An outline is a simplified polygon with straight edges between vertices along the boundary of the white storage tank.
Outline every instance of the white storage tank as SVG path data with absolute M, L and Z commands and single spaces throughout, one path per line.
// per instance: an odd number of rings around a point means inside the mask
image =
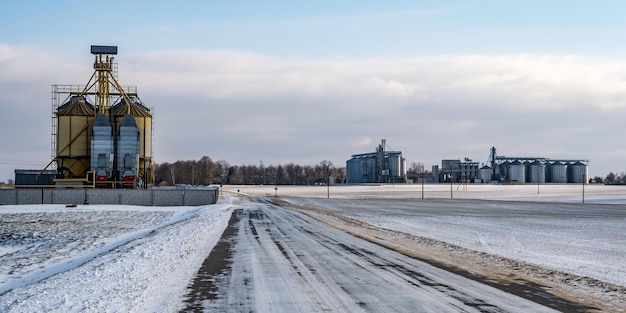
M 406 159 L 402 157 L 401 160 L 401 170 L 400 172 L 402 177 L 406 177 L 407 171 L 407 163 Z
M 550 165 L 551 182 L 554 183 L 567 183 L 567 171 L 568 165 L 565 163 L 559 162 L 555 162 Z
M 530 173 L 529 182 L 531 183 L 540 184 L 544 184 L 546 181 L 546 165 L 543 163 L 537 160 L 536 160 L 530 164 Z
M 568 166 L 568 182 L 571 183 L 580 183 L 578 184 L 587 183 L 588 181 L 588 166 L 585 164 L 579 161 L 575 162 L 575 163 Z
M 485 165 L 486 166 L 481 167 L 479 172 L 480 178 L 483 181 L 481 182 L 486 182 L 484 183 L 491 181 L 491 169 L 489 166 Z
M 521 184 L 525 183 L 526 182 L 525 175 L 526 174 L 525 165 L 519 161 L 516 160 L 509 165 L 509 178 L 511 181 L 515 181 Z

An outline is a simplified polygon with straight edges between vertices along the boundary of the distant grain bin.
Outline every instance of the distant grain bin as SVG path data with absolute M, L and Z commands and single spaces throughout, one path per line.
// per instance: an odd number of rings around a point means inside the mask
M 488 182 L 492 180 L 491 175 L 492 171 L 490 167 L 486 165 L 484 166 L 482 166 L 479 171 L 480 174 L 479 174 L 482 181 L 483 182 Z
M 555 162 L 550 165 L 551 182 L 556 183 L 567 183 L 567 167 L 568 167 L 567 163 L 559 162 Z
M 152 184 L 153 176 L 153 150 L 152 146 L 153 134 L 153 120 L 151 112 L 140 100 L 135 86 L 121 86 L 117 80 L 117 64 L 113 62 L 113 55 L 117 54 L 117 46 L 91 46 L 91 53 L 95 56 L 94 73 L 85 85 L 52 85 L 53 121 L 52 143 L 53 159 L 46 168 L 56 165 L 58 175 L 54 183 L 70 187 L 89 186 L 105 188 L 145 188 Z
M 545 164 L 539 161 L 540 160 L 536 160 L 530 164 L 529 167 L 529 180 L 527 180 L 531 183 L 540 184 L 544 184 L 546 181 L 546 168 Z
M 551 159 L 543 157 L 510 157 L 497 155 L 495 147 L 492 147 L 488 161 L 488 164 L 491 168 L 491 179 L 501 181 L 516 181 L 520 183 L 527 182 L 540 184 L 545 183 L 557 183 L 561 184 L 568 183 L 582 183 L 588 181 L 588 160 L 556 159 Z M 525 172 L 521 169 L 525 166 Z
M 526 172 L 525 168 L 525 164 L 517 160 L 512 162 L 509 166 L 509 179 L 518 183 L 523 184 L 526 182 L 525 174 Z
M 575 162 L 575 163 L 568 166 L 568 182 L 571 183 L 586 183 L 588 180 L 588 167 L 587 165 L 580 162 Z
M 346 162 L 347 174 L 347 183 L 351 184 L 360 183 L 402 183 L 406 182 L 406 161 L 402 156 L 401 151 L 386 151 L 386 141 L 384 138 L 380 145 L 376 148 L 376 152 L 363 154 L 352 155 L 352 158 Z

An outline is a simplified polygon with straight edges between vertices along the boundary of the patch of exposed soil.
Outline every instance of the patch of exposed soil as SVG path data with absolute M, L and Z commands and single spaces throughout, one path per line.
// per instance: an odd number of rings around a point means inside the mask
M 185 301 L 186 307 L 180 312 L 204 312 L 203 302 L 207 300 L 217 299 L 220 285 L 224 277 L 228 277 L 231 269 L 232 261 L 232 246 L 234 245 L 237 229 L 237 223 L 240 219 L 241 209 L 235 209 L 232 214 L 227 227 L 224 231 L 220 239 L 207 258 L 206 258 L 189 288 L 189 292 Z

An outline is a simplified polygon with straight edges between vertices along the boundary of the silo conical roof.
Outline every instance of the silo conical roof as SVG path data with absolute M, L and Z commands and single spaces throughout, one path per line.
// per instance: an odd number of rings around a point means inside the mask
M 144 116 L 149 117 L 151 116 L 150 111 L 142 102 L 139 98 L 135 96 L 130 96 L 131 104 L 127 104 L 126 98 L 121 98 L 116 104 L 111 107 L 111 111 L 114 116 L 121 116 L 129 113 L 133 116 Z
M 84 97 L 76 96 L 72 96 L 69 100 L 58 108 L 56 114 L 59 116 L 63 115 L 86 116 L 95 115 L 95 109 Z

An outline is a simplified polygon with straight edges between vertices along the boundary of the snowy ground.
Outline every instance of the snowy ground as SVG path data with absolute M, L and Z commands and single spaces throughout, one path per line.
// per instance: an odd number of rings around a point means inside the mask
M 585 185 L 585 204 L 582 204 L 582 185 L 501 186 L 497 185 L 425 185 L 425 200 L 421 201 L 421 185 L 391 185 L 386 186 L 335 186 L 327 187 L 263 186 L 225 186 L 219 204 L 210 206 L 190 207 L 80 206 L 73 208 L 55 205 L 0 206 L 0 312 L 174 312 L 181 308 L 189 284 L 227 225 L 238 194 L 264 196 L 277 194 L 297 203 L 319 207 L 365 221 L 373 225 L 435 239 L 472 249 L 626 286 L 626 206 L 626 187 Z
M 232 211 L 231 198 L 226 198 L 218 205 L 195 207 L 79 206 L 73 209 L 58 205 L 0 206 L 0 312 L 171 312 L 180 309 L 190 281 L 223 232 Z
M 456 184 L 452 185 L 444 184 L 421 185 L 417 184 L 406 184 L 402 185 L 351 185 L 317 186 L 275 186 L 271 185 L 259 186 L 223 186 L 223 192 L 233 194 L 246 194 L 258 196 L 269 195 L 276 195 L 284 197 L 342 198 L 347 199 L 371 199 L 375 198 L 422 199 L 422 190 L 424 199 L 468 199 L 491 200 L 520 201 L 553 202 L 582 203 L 584 198 L 584 203 L 613 204 L 626 204 L 626 186 L 608 186 L 596 184 L 588 185 L 569 184 L 523 185 L 469 184 Z

